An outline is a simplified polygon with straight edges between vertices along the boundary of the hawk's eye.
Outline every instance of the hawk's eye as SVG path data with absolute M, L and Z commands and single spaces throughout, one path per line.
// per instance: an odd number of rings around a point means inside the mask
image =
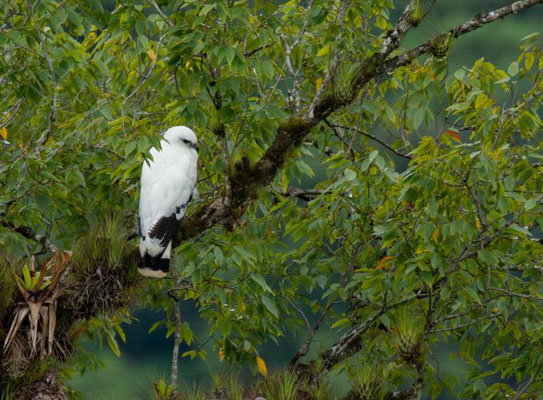
M 183 139 L 182 140 L 185 144 L 189 144 L 190 143 L 189 140 Z

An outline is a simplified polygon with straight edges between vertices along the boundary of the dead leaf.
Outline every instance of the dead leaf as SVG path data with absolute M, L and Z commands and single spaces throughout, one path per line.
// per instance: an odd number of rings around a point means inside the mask
M 461 139 L 458 133 L 455 131 L 449 129 L 444 132 L 444 133 L 450 136 L 455 140 L 458 142 L 461 142 Z
M 395 258 L 394 256 L 385 256 L 387 257 L 383 257 L 377 264 L 375 268 L 376 270 L 380 270 L 383 269 L 387 266 L 388 262 Z

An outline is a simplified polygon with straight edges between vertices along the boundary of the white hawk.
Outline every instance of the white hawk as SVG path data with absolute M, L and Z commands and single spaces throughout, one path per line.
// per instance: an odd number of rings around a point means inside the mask
M 166 131 L 160 143 L 162 149 L 151 148 L 152 159 L 143 162 L 142 168 L 139 210 L 139 247 L 141 258 L 141 264 L 138 270 L 144 276 L 161 278 L 165 276 L 169 269 L 172 241 L 177 231 L 179 222 L 184 215 L 188 205 L 193 196 L 197 179 L 197 173 L 198 145 L 195 133 L 186 126 L 175 126 Z

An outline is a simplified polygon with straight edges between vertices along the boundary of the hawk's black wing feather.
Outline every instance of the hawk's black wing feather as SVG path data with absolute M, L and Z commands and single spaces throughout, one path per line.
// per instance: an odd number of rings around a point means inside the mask
M 179 223 L 174 212 L 169 216 L 164 216 L 159 219 L 153 226 L 148 233 L 148 237 L 152 239 L 156 238 L 160 240 L 160 245 L 165 248 L 168 244 L 174 237 L 176 235 Z

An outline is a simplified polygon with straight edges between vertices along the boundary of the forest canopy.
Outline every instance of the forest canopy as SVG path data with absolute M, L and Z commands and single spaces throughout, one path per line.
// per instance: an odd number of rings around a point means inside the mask
M 409 46 L 403 44 L 408 31 L 416 30 L 437 1 L 429 0 L 288 1 L 95 1 L 19 0 L 0 4 L 0 323 L 0 389 L 15 398 L 32 399 L 37 393 L 54 393 L 55 399 L 72 395 L 65 378 L 68 363 L 83 371 L 94 362 L 80 345 L 85 337 L 100 337 L 117 355 L 125 333 L 122 326 L 136 306 L 161 310 L 165 318 L 154 323 L 175 337 L 171 382 L 155 386 L 158 398 L 178 398 L 177 358 L 209 357 L 202 343 L 208 343 L 224 362 L 249 366 L 256 374 L 269 375 L 259 346 L 291 333 L 303 339 L 288 365 L 309 399 L 334 398 L 321 385 L 332 373 L 346 376 L 344 396 L 351 399 L 401 399 L 436 398 L 441 394 L 464 399 L 532 398 L 542 391 L 543 130 L 541 104 L 543 57 L 539 32 L 526 36 L 504 70 L 481 58 L 455 70 L 449 68 L 449 55 L 456 43 L 480 28 L 517 14 L 542 11 L 542 0 L 521 0 L 475 14 L 469 19 Z M 137 276 L 137 204 L 141 165 L 167 128 L 183 124 L 195 130 L 200 144 L 198 196 L 190 205 L 175 242 L 176 266 L 172 279 L 145 280 Z M 192 301 L 210 328 L 207 337 L 199 337 L 179 315 L 179 299 Z M 432 356 L 438 347 L 469 366 L 468 378 L 440 371 Z M 335 339 L 329 347 L 308 358 L 315 336 L 322 329 L 332 330 Z M 178 355 L 181 342 L 190 349 Z

